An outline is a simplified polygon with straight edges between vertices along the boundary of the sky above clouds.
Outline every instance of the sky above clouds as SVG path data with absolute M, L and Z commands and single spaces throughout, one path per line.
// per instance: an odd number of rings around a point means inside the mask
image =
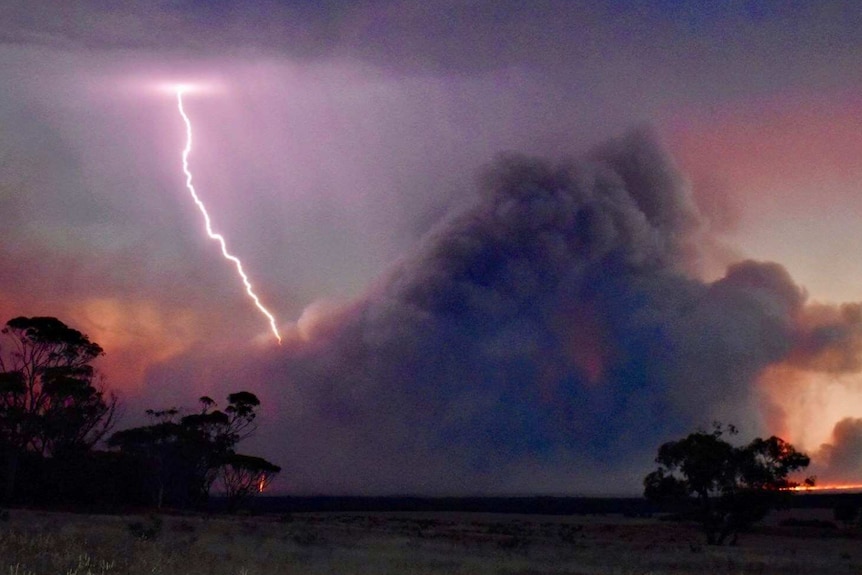
M 862 482 L 862 381 L 859 374 L 862 220 L 862 10 L 852 2 L 734 2 L 708 9 L 698 2 L 385 2 L 255 2 L 75 2 L 6 2 L 0 12 L 0 310 L 5 316 L 52 315 L 87 333 L 107 350 L 100 369 L 122 397 L 129 426 L 148 408 L 194 404 L 196 397 L 248 389 L 263 398 L 262 427 L 248 447 L 285 467 L 278 489 L 293 492 L 386 493 L 562 493 L 637 492 L 658 444 L 720 417 L 750 433 L 778 433 L 815 454 L 820 477 Z M 186 134 L 169 86 L 182 81 L 205 87 L 184 97 L 196 140 L 189 160 L 196 188 L 286 337 L 279 347 L 211 240 L 185 189 L 180 156 Z

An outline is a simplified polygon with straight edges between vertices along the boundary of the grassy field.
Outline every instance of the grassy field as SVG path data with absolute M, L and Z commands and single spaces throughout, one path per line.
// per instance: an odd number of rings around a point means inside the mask
M 859 530 L 794 528 L 766 525 L 741 537 L 737 547 L 706 547 L 696 527 L 644 519 L 634 519 L 615 516 L 522 516 L 457 513 L 328 513 L 239 518 L 187 516 L 98 516 L 13 510 L 7 521 L 0 523 L 0 575 L 172 574 L 255 575 L 272 574 L 347 575 L 472 574 L 529 575 L 648 574 L 829 574 L 862 574 L 862 534 Z

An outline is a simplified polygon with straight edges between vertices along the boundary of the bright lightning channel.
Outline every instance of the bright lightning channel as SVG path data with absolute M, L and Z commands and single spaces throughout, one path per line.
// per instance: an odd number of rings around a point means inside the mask
M 210 217 L 204 204 L 198 196 L 192 181 L 192 174 L 189 168 L 188 158 L 192 148 L 192 124 L 184 109 L 183 102 L 183 94 L 187 88 L 182 86 L 177 88 L 177 95 L 178 109 L 186 128 L 186 143 L 182 155 L 183 172 L 186 178 L 186 187 L 205 220 L 206 232 L 210 239 L 218 241 L 224 258 L 234 263 L 238 274 L 244 284 L 246 293 L 253 301 L 258 310 L 267 318 L 272 332 L 280 344 L 282 339 L 277 327 L 275 318 L 266 308 L 255 293 L 248 277 L 244 271 L 241 260 L 228 252 L 225 238 L 220 234 L 213 231 Z

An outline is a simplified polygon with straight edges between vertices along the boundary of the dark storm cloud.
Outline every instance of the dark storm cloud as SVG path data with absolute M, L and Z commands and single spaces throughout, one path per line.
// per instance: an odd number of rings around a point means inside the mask
M 568 491 L 572 477 L 585 476 L 575 489 L 631 488 L 635 483 L 626 470 L 648 465 L 658 442 L 718 418 L 735 422 L 749 432 L 761 432 L 754 381 L 765 367 L 787 358 L 803 336 L 796 322 L 806 297 L 780 265 L 747 261 L 732 265 L 723 279 L 705 284 L 690 273 L 699 259 L 698 245 L 708 232 L 683 180 L 650 134 L 638 131 L 600 148 L 583 159 L 556 165 L 532 158 L 504 157 L 485 173 L 476 205 L 440 223 L 365 299 L 305 332 L 305 340 L 292 342 L 285 356 L 261 374 L 283 419 L 267 436 L 285 438 L 283 459 L 291 464 L 291 485 L 298 490 L 393 492 L 532 491 L 532 473 L 540 473 L 542 490 Z
M 570 69 L 572 64 L 605 67 L 610 60 L 627 60 L 646 51 L 660 60 L 674 59 L 688 74 L 710 69 L 715 62 L 741 64 L 737 57 L 747 55 L 745 65 L 774 80 L 777 71 L 805 74 L 804 67 L 786 65 L 816 58 L 822 53 L 851 52 L 860 40 L 862 12 L 855 2 L 785 3 L 751 3 L 719 5 L 706 9 L 694 3 L 591 2 L 547 0 L 526 3 L 515 0 L 438 0 L 433 2 L 350 0 L 291 1 L 263 0 L 206 2 L 195 0 L 131 1 L 118 5 L 90 0 L 69 3 L 62 0 L 30 0 L 4 3 L 0 11 L 0 41 L 11 44 L 36 44 L 93 49 L 187 51 L 203 55 L 217 49 L 236 54 L 288 54 L 294 58 L 341 56 L 361 59 L 401 70 L 474 71 L 492 66 L 526 65 Z

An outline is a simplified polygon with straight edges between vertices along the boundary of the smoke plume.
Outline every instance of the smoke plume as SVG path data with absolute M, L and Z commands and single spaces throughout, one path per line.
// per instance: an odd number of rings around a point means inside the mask
M 277 383 L 271 398 L 283 422 L 268 432 L 269 441 L 283 445 L 282 461 L 289 462 L 291 488 L 300 491 L 406 493 L 634 491 L 660 443 L 717 419 L 737 424 L 745 434 L 763 433 L 770 402 L 755 383 L 767 367 L 789 361 L 813 365 L 835 355 L 848 367 L 856 339 L 848 327 L 853 307 L 836 312 L 806 307 L 806 294 L 779 264 L 747 261 L 732 264 L 718 281 L 702 282 L 697 272 L 710 232 L 683 179 L 649 132 L 638 131 L 599 148 L 583 158 L 554 165 L 539 159 L 503 156 L 481 177 L 481 192 L 475 205 L 439 223 L 366 297 L 337 312 L 308 311 L 284 352 L 262 376 Z
M 838 422 L 834 428 L 831 443 L 823 445 L 817 455 L 818 469 L 822 476 L 829 478 L 830 482 L 837 483 L 859 484 L 862 477 L 862 418 L 854 418 L 848 417 Z

